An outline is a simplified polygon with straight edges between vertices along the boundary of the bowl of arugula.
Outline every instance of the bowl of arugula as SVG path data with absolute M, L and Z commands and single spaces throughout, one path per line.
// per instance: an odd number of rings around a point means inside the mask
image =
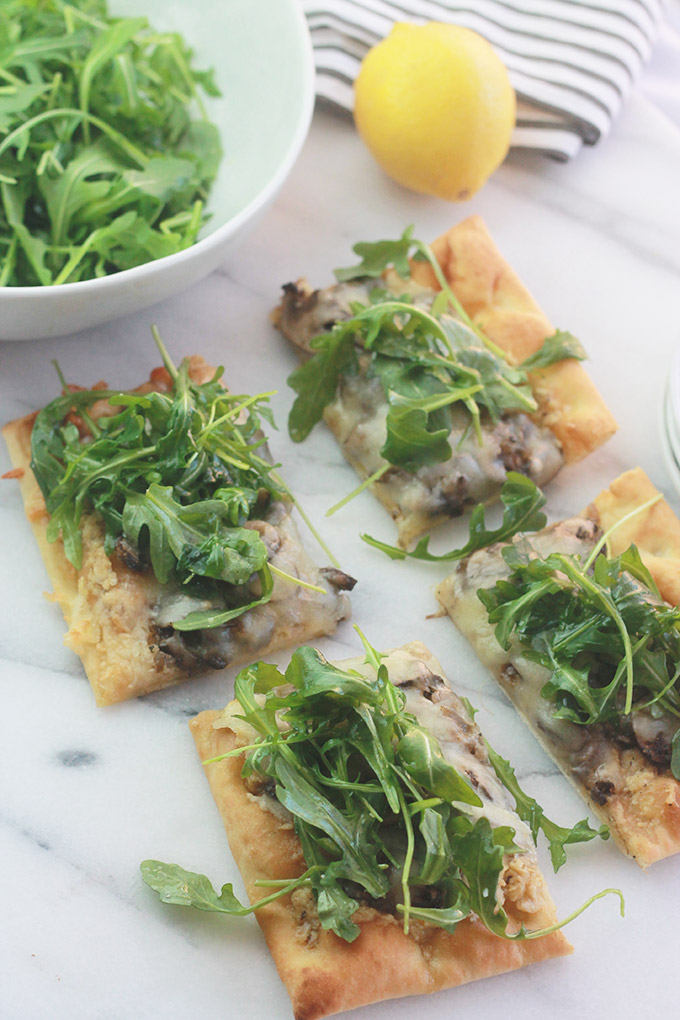
M 4 0 L 0 21 L 2 89 L 0 93 L 0 340 L 23 340 L 60 336 L 96 326 L 151 305 L 190 286 L 217 267 L 282 186 L 306 138 L 314 102 L 313 63 L 307 30 L 298 0 L 203 0 L 198 6 L 187 0 L 84 0 Z

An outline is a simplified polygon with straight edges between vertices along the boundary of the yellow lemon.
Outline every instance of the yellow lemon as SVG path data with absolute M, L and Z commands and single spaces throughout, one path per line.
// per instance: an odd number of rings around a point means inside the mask
M 476 192 L 505 158 L 515 121 L 516 99 L 505 67 L 487 41 L 471 30 L 448 24 L 432 22 L 421 25 L 397 23 L 388 37 L 368 52 L 355 83 L 355 121 L 360 135 L 382 168 L 395 180 L 413 190 L 453 201 L 467 199 Z

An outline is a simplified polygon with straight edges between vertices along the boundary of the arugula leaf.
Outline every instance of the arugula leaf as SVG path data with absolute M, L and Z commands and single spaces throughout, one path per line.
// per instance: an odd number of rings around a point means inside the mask
M 520 852 L 510 826 L 491 827 L 481 799 L 444 755 L 435 737 L 405 711 L 405 695 L 391 683 L 381 656 L 363 638 L 370 675 L 333 666 L 311 647 L 296 650 L 284 675 L 274 666 L 260 662 L 241 671 L 235 681 L 235 694 L 244 718 L 259 736 L 252 744 L 229 751 L 226 757 L 243 756 L 242 776 L 259 778 L 291 813 L 307 868 L 300 880 L 265 883 L 281 887 L 277 895 L 285 895 L 297 883 L 307 883 L 315 894 L 320 924 L 350 943 L 361 933 L 353 914 L 364 904 L 403 915 L 405 931 L 413 917 L 450 931 L 473 912 L 499 937 L 528 938 L 534 934 L 523 929 L 512 937 L 507 931 L 507 918 L 496 899 L 506 855 Z M 555 847 L 596 835 L 583 823 L 564 831 L 546 819 L 539 805 L 521 791 L 511 767 L 489 749 L 494 770 L 516 799 L 520 816 L 530 820 L 534 836 L 542 827 Z M 219 898 L 204 878 L 156 864 L 161 873 L 154 886 L 168 902 L 210 904 L 203 909 L 223 909 L 218 900 L 225 900 L 229 913 L 238 910 L 228 886 Z M 394 900 L 398 883 L 402 894 Z
M 380 454 L 390 463 L 415 472 L 420 466 L 436 464 L 451 458 L 451 447 L 448 441 L 449 428 L 441 428 L 432 432 L 428 430 L 428 412 L 423 408 L 410 403 L 391 405 L 387 417 L 387 438 Z
M 607 557 L 597 542 L 584 562 L 580 556 L 553 553 L 542 559 L 516 543 L 501 550 L 511 576 L 498 581 L 494 587 L 477 591 L 499 643 L 506 651 L 514 641 L 525 657 L 542 665 L 548 674 L 540 694 L 552 704 L 553 715 L 579 725 L 605 724 L 615 731 L 634 736 L 630 715 L 639 709 L 651 709 L 656 715 L 680 718 L 680 608 L 663 604 L 655 585 L 648 588 L 649 573 L 633 545 L 618 557 Z M 674 743 L 668 753 L 668 768 L 678 769 Z
M 162 584 L 167 583 L 175 572 L 185 579 L 197 574 L 237 585 L 245 584 L 253 573 L 260 571 L 267 561 L 267 549 L 256 531 L 238 527 L 225 527 L 223 523 L 229 516 L 229 506 L 220 500 L 200 501 L 183 506 L 172 498 L 172 488 L 152 483 L 144 494 L 132 494 L 127 497 L 122 517 L 123 533 L 135 546 L 139 546 L 141 529 L 146 528 L 149 536 L 150 556 L 155 575 Z
M 288 423 L 290 436 L 296 443 L 304 440 L 322 416 L 325 408 L 334 398 L 340 376 L 356 363 L 352 323 L 347 323 L 327 336 L 315 338 L 311 343 L 311 348 L 319 352 L 315 357 L 304 363 L 291 374 L 287 381 L 298 395 L 291 410 Z
M 566 861 L 565 845 L 589 841 L 598 836 L 605 840 L 609 838 L 609 829 L 605 824 L 596 830 L 592 829 L 586 819 L 582 819 L 570 828 L 560 826 L 545 817 L 544 811 L 537 801 L 522 790 L 516 778 L 515 772 L 508 760 L 502 758 L 485 740 L 485 746 L 496 775 L 513 797 L 515 802 L 515 808 L 520 818 L 529 824 L 535 841 L 540 829 L 548 840 L 553 868 L 556 873 Z
M 443 908 L 410 907 L 409 911 L 410 917 L 435 925 L 450 933 L 454 933 L 460 921 L 469 916 L 471 912 L 469 896 L 466 886 L 461 881 L 460 889 L 466 891 L 461 894 L 460 905 Z M 399 908 L 403 914 L 403 908 L 400 904 Z
M 407 279 L 410 275 L 409 253 L 413 243 L 412 238 L 414 226 L 410 226 L 405 229 L 400 239 L 396 241 L 360 242 L 354 245 L 352 249 L 361 258 L 361 262 L 355 266 L 343 269 L 336 269 L 334 274 L 339 282 L 343 282 L 364 277 L 378 278 L 388 267 L 393 266 L 398 274 Z
M 454 835 L 450 841 L 453 855 L 465 879 L 469 893 L 471 909 L 491 932 L 499 936 L 506 935 L 507 916 L 498 903 L 496 896 L 499 880 L 503 869 L 504 847 L 496 841 L 493 830 L 487 818 L 481 816 L 469 831 Z
M 362 258 L 358 265 L 335 271 L 338 281 L 376 279 L 391 267 L 403 278 L 409 279 L 412 259 L 428 262 L 441 289 L 426 309 L 421 298 L 395 297 L 385 289 L 373 288 L 367 305 L 353 303 L 349 318 L 336 321 L 328 332 L 311 340 L 312 357 L 287 380 L 297 393 L 289 420 L 289 432 L 294 441 L 302 441 L 322 416 L 324 410 L 336 397 L 346 378 L 357 373 L 380 381 L 387 406 L 386 439 L 380 454 L 386 461 L 348 498 L 335 506 L 331 513 L 385 473 L 389 463 L 411 473 L 453 457 L 448 437 L 453 423 L 447 405 L 461 402 L 467 407 L 478 442 L 483 443 L 482 412 L 494 424 L 506 413 L 518 411 L 533 412 L 538 408 L 529 384 L 528 372 L 568 357 L 583 357 L 583 350 L 572 335 L 558 330 L 524 365 L 510 366 L 503 351 L 473 322 L 449 286 L 431 248 L 413 237 L 410 226 L 397 241 L 359 242 L 353 249 Z
M 413 876 L 414 884 L 420 882 L 430 885 L 436 885 L 444 879 L 448 870 L 451 851 L 445 827 L 445 814 L 439 807 L 428 807 L 421 811 L 418 826 L 424 845 L 424 856 Z M 410 913 L 414 910 L 411 904 Z
M 143 881 L 158 894 L 161 902 L 184 906 L 192 906 L 205 911 L 216 912 L 237 916 L 244 916 L 273 901 L 291 893 L 298 886 L 309 884 L 313 869 L 309 869 L 299 877 L 283 883 L 277 891 L 254 904 L 246 906 L 242 905 L 235 895 L 231 883 L 226 883 L 218 894 L 206 876 L 198 873 L 188 871 L 180 866 L 150 859 L 142 862 L 140 868 Z
M 671 772 L 676 779 L 680 780 L 680 729 L 677 729 L 672 739 L 672 752 L 670 766 Z
M 372 705 L 378 704 L 383 696 L 380 684 L 371 681 L 356 671 L 344 671 L 330 663 L 315 649 L 303 645 L 294 652 L 285 673 L 286 681 L 294 686 L 306 697 L 310 698 L 322 695 L 331 694 L 338 698 L 352 702 L 365 702 Z
M 584 360 L 587 356 L 583 347 L 578 339 L 569 332 L 558 330 L 553 335 L 546 338 L 540 349 L 523 361 L 519 367 L 525 372 L 536 371 L 566 359 Z
M 477 504 L 471 513 L 469 521 L 469 540 L 464 546 L 442 554 L 434 554 L 429 551 L 429 535 L 420 540 L 411 552 L 380 541 L 366 534 L 360 535 L 363 541 L 396 560 L 410 558 L 434 562 L 459 560 L 478 550 L 497 542 L 506 541 L 518 533 L 539 530 L 546 526 L 546 516 L 540 511 L 546 500 L 545 496 L 532 480 L 516 472 L 509 472 L 501 489 L 500 499 L 504 507 L 502 523 L 497 529 L 486 530 L 484 504 Z
M 332 931 L 346 942 L 351 943 L 361 934 L 360 926 L 351 920 L 359 905 L 358 901 L 350 897 L 338 882 L 338 877 L 335 873 L 333 863 L 325 870 L 318 884 L 317 901 L 317 910 L 320 922 L 323 928 Z
M 205 218 L 203 206 L 221 155 L 218 130 L 206 120 L 199 94 L 219 95 L 211 74 L 193 69 L 191 51 L 177 34 L 155 32 L 144 18 L 111 18 L 105 0 L 82 0 L 75 6 L 56 0 L 3 0 L 1 53 L 4 82 L 0 103 L 0 245 L 3 251 L 1 286 L 55 285 L 105 275 L 178 251 L 193 243 Z
M 188 871 L 175 864 L 168 864 L 154 860 L 144 860 L 141 865 L 142 879 L 159 894 L 160 902 L 196 907 L 202 910 L 219 912 L 238 915 L 244 915 L 250 912 L 252 908 L 244 907 L 235 896 L 232 884 L 228 883 L 222 886 L 221 892 L 217 894 L 208 878 L 204 875 Z
M 309 825 L 326 833 L 337 847 L 341 855 L 341 863 L 336 863 L 336 875 L 360 883 L 369 895 L 377 899 L 383 897 L 389 890 L 389 879 L 385 871 L 379 868 L 375 850 L 367 836 L 375 821 L 367 811 L 355 811 L 350 814 L 345 814 L 339 810 L 310 782 L 305 778 L 299 767 L 293 767 L 283 756 L 276 759 L 275 774 L 277 781 L 276 795 L 278 799 L 293 815 Z
M 406 768 L 413 779 L 431 793 L 449 802 L 461 802 L 482 807 L 482 801 L 456 769 L 447 763 L 436 740 L 422 727 L 413 725 L 407 728 L 397 747 L 397 757 L 402 766 Z
M 148 561 L 160 584 L 173 583 L 209 606 L 172 622 L 176 630 L 189 631 L 224 625 L 272 597 L 273 583 L 266 547 L 257 529 L 242 526 L 251 518 L 260 516 L 274 499 L 289 498 L 270 477 L 272 465 L 257 453 L 265 438 L 260 428 L 263 397 L 232 396 L 220 386 L 219 375 L 198 386 L 190 378 L 186 361 L 176 370 L 159 342 L 173 383 L 169 392 L 125 393 L 107 390 L 77 391 L 57 398 L 38 414 L 33 428 L 31 465 L 45 498 L 49 517 L 47 540 L 63 539 L 66 556 L 77 569 L 82 565 L 82 514 L 97 511 L 105 524 L 105 550 L 111 555 L 122 539 L 137 553 L 141 570 Z M 94 405 L 106 406 L 116 414 L 93 412 Z

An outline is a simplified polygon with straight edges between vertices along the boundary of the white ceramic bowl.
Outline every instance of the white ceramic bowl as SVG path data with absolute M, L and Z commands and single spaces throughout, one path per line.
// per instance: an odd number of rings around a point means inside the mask
M 222 98 L 205 101 L 209 116 L 219 127 L 224 154 L 218 175 L 206 209 L 212 216 L 195 245 L 183 251 L 104 278 L 50 287 L 0 287 L 0 340 L 24 340 L 60 336 L 89 328 L 142 309 L 184 289 L 212 271 L 274 197 L 290 171 L 305 140 L 311 118 L 314 99 L 314 74 L 311 44 L 299 0 L 109 0 L 112 14 L 146 16 L 155 28 L 180 32 L 195 52 L 196 67 L 214 67 Z
M 680 353 L 673 359 L 660 411 L 660 427 L 661 449 L 665 464 L 676 492 L 680 495 Z

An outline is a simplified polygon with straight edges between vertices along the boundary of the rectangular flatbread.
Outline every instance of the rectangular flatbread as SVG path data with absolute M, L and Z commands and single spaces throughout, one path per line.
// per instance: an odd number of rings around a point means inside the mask
M 109 556 L 104 549 L 104 524 L 96 512 L 85 513 L 82 524 L 83 552 L 82 567 L 77 570 L 66 557 L 62 537 L 51 543 L 47 538 L 49 516 L 43 495 L 31 467 L 31 436 L 36 414 L 6 424 L 3 433 L 20 484 L 25 509 L 68 629 L 64 643 L 81 658 L 98 705 L 108 705 L 182 682 L 198 671 L 245 663 L 261 655 L 333 632 L 339 621 L 350 615 L 350 601 L 345 591 L 354 581 L 335 568 L 318 568 L 303 547 L 288 499 L 273 501 L 262 519 L 247 523 L 258 531 L 267 547 L 270 564 L 299 579 L 324 589 L 323 594 L 276 576 L 271 599 L 221 627 L 184 634 L 173 628 L 171 620 L 177 615 L 177 593 L 158 583 L 151 568 L 142 569 L 129 557 L 116 550 Z M 211 379 L 215 371 L 197 356 L 190 360 L 189 374 L 196 383 Z M 156 388 L 151 380 L 145 390 Z
M 491 933 L 474 914 L 460 923 L 454 933 L 413 919 L 407 936 L 400 918 L 363 905 L 353 917 L 362 933 L 351 943 L 320 927 L 313 894 L 303 888 L 258 910 L 256 915 L 280 975 L 290 995 L 296 1020 L 312 1020 L 384 999 L 433 992 L 572 952 L 572 948 L 560 930 L 532 940 L 512 942 Z M 523 924 L 530 931 L 555 923 L 555 909 L 539 867 L 530 833 L 511 808 L 512 803 L 490 765 L 479 729 L 443 676 L 440 664 L 423 644 L 414 642 L 388 653 L 384 660 L 391 681 L 406 694 L 406 709 L 437 738 L 447 760 L 466 773 L 484 802 L 483 810 L 493 825 L 512 825 L 523 852 L 506 854 L 498 895 L 513 931 Z M 251 792 L 241 775 L 242 759 L 240 755 L 214 762 L 207 761 L 250 741 L 253 731 L 238 722 L 240 706 L 235 701 L 223 712 L 207 710 L 191 721 L 190 726 L 216 802 L 223 819 L 233 855 L 252 903 L 262 898 L 263 890 L 255 882 L 298 877 L 307 867 L 289 815 L 264 789 Z M 337 663 L 341 669 L 354 669 L 375 676 L 362 658 Z
M 617 425 L 587 373 L 575 359 L 567 359 L 530 373 L 529 381 L 538 409 L 533 415 L 517 410 L 504 413 L 497 423 L 482 416 L 482 444 L 470 427 L 470 416 L 461 404 L 452 405 L 451 459 L 409 471 L 393 465 L 369 487 L 396 522 L 399 544 L 405 549 L 414 539 L 477 503 L 496 499 L 508 471 L 521 471 L 541 486 L 557 473 L 563 464 L 579 461 L 605 442 L 615 432 Z M 434 242 L 431 247 L 452 290 L 471 319 L 504 352 L 509 364 L 516 365 L 538 351 L 555 329 L 498 250 L 480 217 L 474 216 L 458 224 Z M 386 439 L 387 398 L 378 380 L 360 371 L 342 377 L 335 397 L 327 406 L 323 415 L 348 461 L 362 478 L 369 478 L 386 463 L 380 452 Z M 303 279 L 284 287 L 284 296 L 272 319 L 305 359 L 313 353 L 309 341 L 352 316 L 355 303 L 368 304 L 375 279 L 356 279 L 316 291 Z M 426 308 L 432 304 L 440 287 L 428 263 L 413 261 L 410 280 L 403 280 L 390 270 L 382 282 L 396 297 L 408 292 L 414 302 Z M 483 346 L 470 330 L 470 345 Z
M 680 724 L 676 717 L 663 712 L 656 716 L 634 704 L 625 726 L 616 729 L 603 723 L 582 725 L 554 716 L 551 702 L 540 694 L 552 673 L 547 667 L 526 657 L 514 638 L 506 651 L 497 640 L 486 610 L 477 595 L 478 589 L 489 589 L 512 572 L 501 556 L 502 545 L 498 544 L 469 555 L 436 590 L 437 599 L 499 683 L 542 745 L 600 818 L 608 824 L 619 847 L 643 867 L 680 851 L 680 784 L 670 770 L 671 741 Z M 664 500 L 628 518 L 630 513 L 660 495 L 642 470 L 636 469 L 623 474 L 604 490 L 582 514 L 549 527 L 541 532 L 517 538 L 542 558 L 552 552 L 577 553 L 585 559 L 604 531 L 621 521 L 608 540 L 610 555 L 617 557 L 634 542 L 663 599 L 671 605 L 680 604 L 680 522 Z

